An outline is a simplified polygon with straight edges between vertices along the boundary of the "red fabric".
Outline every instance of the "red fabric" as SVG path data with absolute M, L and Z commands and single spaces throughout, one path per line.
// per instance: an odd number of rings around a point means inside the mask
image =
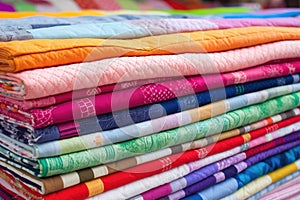
M 297 122 L 300 121 L 300 116 L 296 116 L 291 118 L 290 118 L 279 122 L 262 128 L 255 130 L 249 133 L 251 135 L 251 139 L 253 139 L 257 138 L 266 134 L 274 131 Z
M 175 2 L 171 0 L 163 0 L 174 9 L 179 10 L 187 10 L 187 6 L 186 8 L 184 5 L 177 2 Z
M 4 199 L 2 200 L 12 200 L 10 199 L 19 200 L 24 200 L 24 199 L 18 196 L 18 195 L 2 186 L 1 184 L 0 187 L 0 197 Z
M 205 157 L 229 150 L 245 143 L 243 136 L 237 136 L 215 143 L 199 149 L 187 151 L 182 153 L 174 154 L 166 157 L 133 167 L 124 171 L 122 171 L 99 178 L 104 184 L 104 191 L 108 191 L 129 183 L 160 173 L 190 162 L 198 160 Z M 84 183 L 68 188 L 51 195 L 51 194 L 47 196 L 47 199 L 58 199 L 66 195 L 74 195 L 74 199 L 87 198 L 88 192 L 82 192 L 82 188 L 87 189 Z M 296 116 L 291 118 L 266 127 L 250 132 L 248 133 L 254 137 L 250 139 L 253 139 L 268 133 L 268 131 L 273 131 L 296 122 L 300 120 L 300 116 Z M 247 151 L 246 155 L 249 157 L 260 152 L 274 147 L 287 142 L 283 139 L 280 138 L 264 144 Z M 78 194 L 74 191 L 80 191 L 80 194 Z M 80 197 L 76 196 L 80 195 Z
M 77 200 L 81 200 L 85 199 L 89 197 L 89 191 L 87 187 L 84 183 L 82 183 L 62 190 L 45 196 L 44 197 L 45 200 L 55 200 L 66 199 L 67 196 L 67 199 Z
M 4 179 L 12 188 L 25 196 L 27 196 L 26 193 L 32 195 L 31 199 L 42 199 L 42 195 L 38 192 L 34 190 L 26 185 L 21 181 L 20 181 L 10 174 L 6 172 L 0 168 L 0 173 L 5 175 L 6 178 L 9 178 L 9 182 L 5 179 Z M 15 195 L 13 196 L 17 195 L 12 192 L 10 193 Z M 24 199 L 20 197 L 18 197 L 21 199 Z M 14 183 L 12 186 L 11 183 Z M 6 191 L 10 191 L 8 190 L 6 189 Z M 1 174 L 0 176 L 1 178 Z
M 96 8 L 100 9 L 100 8 L 97 3 L 96 3 L 92 0 L 74 0 L 75 3 L 82 9 L 98 9 Z

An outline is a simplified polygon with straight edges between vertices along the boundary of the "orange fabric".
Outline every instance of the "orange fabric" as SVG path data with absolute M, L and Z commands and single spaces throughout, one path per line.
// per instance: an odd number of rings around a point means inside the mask
M 36 12 L 32 11 L 22 12 L 0 12 L 0 18 L 17 18 L 35 16 L 42 16 L 61 17 L 67 17 L 86 16 L 90 15 L 95 16 L 103 16 L 104 14 L 103 12 L 95 10 L 85 10 L 81 11 L 72 11 L 54 12 Z
M 191 52 L 217 52 L 246 47 L 272 42 L 286 40 L 300 40 L 300 28 L 272 27 L 249 27 L 247 28 L 239 28 L 222 30 L 204 31 L 163 35 L 128 40 L 106 39 L 58 39 L 54 40 L 44 39 L 4 42 L 0 43 L 0 71 L 15 72 L 29 69 L 38 68 L 61 65 L 86 61 L 90 61 L 113 57 L 126 56 L 141 56 L 154 55 L 171 54 Z

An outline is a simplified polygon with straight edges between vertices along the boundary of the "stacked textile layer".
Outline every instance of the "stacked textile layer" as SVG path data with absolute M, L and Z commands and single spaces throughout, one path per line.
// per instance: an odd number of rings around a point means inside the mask
M 0 167 L 1 195 L 6 198 L 13 196 L 28 199 L 176 199 L 241 199 L 273 196 L 272 189 L 299 176 L 300 124 L 300 31 L 299 10 L 286 11 L 275 12 L 222 15 L 222 19 L 183 19 L 187 16 L 157 16 L 146 20 L 141 16 L 122 18 L 118 16 L 92 17 L 84 23 L 78 18 L 54 18 L 40 26 L 35 23 L 48 18 L 36 17 L 34 23 L 28 19 L 4 19 L 1 23 L 0 64 L 0 131 Z

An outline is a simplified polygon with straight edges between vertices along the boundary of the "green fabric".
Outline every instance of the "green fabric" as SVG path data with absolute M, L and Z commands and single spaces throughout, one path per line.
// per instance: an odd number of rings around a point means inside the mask
M 234 13 L 241 13 L 250 12 L 251 10 L 250 8 L 240 7 L 220 7 L 216 8 L 201 9 L 187 10 L 157 10 L 160 11 L 171 14 L 186 14 L 203 15 L 212 15 L 217 14 Z
M 291 94 L 282 96 L 256 105 L 246 107 L 206 120 L 155 134 L 139 138 L 124 142 L 78 152 L 47 158 L 37 159 L 39 164 L 40 172 L 38 176 L 42 177 L 74 171 L 81 169 L 119 160 L 136 155 L 143 154 L 159 150 L 168 147 L 198 139 L 232 129 L 238 127 L 246 125 L 273 115 L 292 109 L 300 105 L 299 96 L 300 98 L 300 92 L 296 92 Z
M 30 3 L 24 2 L 17 2 L 13 3 L 13 4 L 16 10 L 20 12 L 21 11 L 36 11 L 36 9 L 35 5 Z
M 135 10 L 139 10 L 139 8 L 136 2 L 135 4 L 135 1 L 121 0 L 117 0 L 119 4 L 122 8 L 122 9 Z

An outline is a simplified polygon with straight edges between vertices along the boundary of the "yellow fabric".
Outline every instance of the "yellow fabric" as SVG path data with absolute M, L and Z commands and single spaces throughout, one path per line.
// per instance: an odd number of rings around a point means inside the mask
M 236 192 L 234 194 L 238 200 L 242 200 L 247 198 L 256 193 L 262 189 L 265 188 L 273 183 L 278 181 L 291 174 L 295 172 L 299 169 L 297 164 L 300 160 L 298 160 L 295 162 L 290 164 L 276 170 L 256 179 L 252 181 L 248 184 L 241 188 Z
M 243 200 L 260 191 L 261 189 L 266 187 L 273 183 L 269 176 L 266 175 L 256 179 L 245 186 L 239 189 L 235 194 L 237 200 Z
M 275 171 L 268 174 L 270 178 L 271 178 L 273 183 L 279 180 L 292 173 L 297 171 L 298 169 L 297 165 L 295 163 L 291 163 L 293 164 L 290 164 L 286 166 Z
M 86 187 L 87 186 L 89 193 L 89 197 L 94 196 L 98 194 L 103 192 L 104 190 L 104 185 L 102 181 L 100 180 L 102 179 L 95 179 L 93 180 L 85 183 Z
M 18 12 L 0 12 L 0 18 L 18 18 L 34 16 L 43 16 L 60 17 L 68 17 L 85 16 L 89 16 L 87 15 L 96 16 L 103 16 L 104 14 L 103 12 L 96 10 L 83 10 L 81 11 L 72 11 L 54 12 L 36 12 L 32 11 Z
M 38 68 L 61 65 L 86 61 L 92 61 L 106 58 L 124 56 L 139 56 L 156 55 L 171 54 L 191 52 L 217 52 L 235 49 L 284 40 L 300 40 L 300 28 L 272 27 L 248 27 L 246 28 L 238 28 L 222 30 L 201 31 L 186 33 L 181 33 L 147 37 L 129 40 L 111 39 L 59 39 L 53 40 L 45 39 L 3 42 L 0 43 L 0 71 L 15 72 L 30 69 Z

